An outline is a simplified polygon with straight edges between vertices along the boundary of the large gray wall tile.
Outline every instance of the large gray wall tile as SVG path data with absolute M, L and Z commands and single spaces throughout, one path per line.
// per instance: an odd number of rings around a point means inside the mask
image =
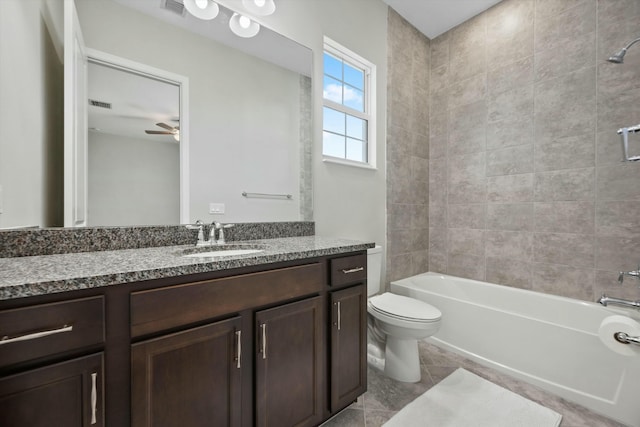
M 486 281 L 491 283 L 500 284 L 523 289 L 531 289 L 532 277 L 532 264 L 529 262 L 491 257 L 487 257 L 486 262 Z
M 486 225 L 486 204 L 482 203 L 477 204 L 450 204 L 448 207 L 448 227 L 453 228 L 463 228 L 484 229 Z
M 594 202 L 590 201 L 580 201 L 576 202 L 534 203 L 534 229 L 538 232 L 560 232 L 586 234 L 594 234 Z
M 494 230 L 528 231 L 532 231 L 533 227 L 534 207 L 534 203 L 523 203 L 503 204 L 489 203 L 487 206 L 487 229 Z
M 531 160 L 534 153 L 533 144 L 529 144 L 488 151 L 487 152 L 486 176 L 490 176 L 507 175 L 529 173 L 534 171 L 534 164 Z
M 504 203 L 513 202 L 529 202 L 533 201 L 533 173 L 528 173 L 524 174 L 487 177 L 488 202 L 494 202 Z
M 568 234 L 564 233 L 535 233 L 533 240 L 533 253 L 534 261 L 544 263 L 561 264 L 576 267 L 581 267 L 594 268 L 595 244 L 593 235 Z
M 584 169 L 574 169 L 537 173 L 535 175 L 535 200 L 540 202 L 594 200 L 595 168 L 586 168 Z
M 486 232 L 486 244 L 485 248 L 487 256 L 503 259 L 509 259 L 525 261 L 532 261 L 533 237 L 532 233 L 526 232 L 504 231 L 495 231 L 491 230 Z
M 585 300 L 593 300 L 594 270 L 582 268 L 577 268 L 565 265 L 541 263 L 533 263 L 532 290 L 539 292 L 547 293 Z

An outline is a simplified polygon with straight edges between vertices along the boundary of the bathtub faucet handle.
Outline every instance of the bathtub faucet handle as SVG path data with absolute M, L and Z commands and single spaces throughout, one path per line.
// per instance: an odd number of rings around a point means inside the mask
M 640 280 L 640 266 L 639 264 L 637 270 L 633 271 L 619 271 L 618 281 L 621 285 L 622 284 L 624 280 L 624 276 L 628 276 L 633 277 Z

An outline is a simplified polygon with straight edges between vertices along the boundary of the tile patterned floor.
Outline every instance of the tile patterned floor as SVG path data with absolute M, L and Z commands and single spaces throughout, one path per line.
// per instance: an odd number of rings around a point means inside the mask
M 325 423 L 322 427 L 380 427 L 402 408 L 457 369 L 461 367 L 520 395 L 547 407 L 563 415 L 561 427 L 624 427 L 623 425 L 593 413 L 585 408 L 555 396 L 525 382 L 518 380 L 426 342 L 422 341 L 420 347 L 422 378 L 419 383 L 411 384 L 394 381 L 386 377 L 377 369 L 369 366 L 368 377 L 368 391 L 349 407 L 333 418 Z

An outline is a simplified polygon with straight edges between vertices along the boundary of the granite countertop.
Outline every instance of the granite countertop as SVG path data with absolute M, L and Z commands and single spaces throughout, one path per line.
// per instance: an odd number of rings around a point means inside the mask
M 375 244 L 344 239 L 313 236 L 307 236 L 231 242 L 224 246 L 230 250 L 244 247 L 264 249 L 258 253 L 229 257 L 203 258 L 186 258 L 183 254 L 195 251 L 221 250 L 221 246 L 195 249 L 193 245 L 153 247 L 149 248 L 20 257 L 10 258 L 0 258 L 0 300 L 4 300 L 32 296 L 114 285 L 125 283 L 215 271 L 345 253 L 371 248 Z

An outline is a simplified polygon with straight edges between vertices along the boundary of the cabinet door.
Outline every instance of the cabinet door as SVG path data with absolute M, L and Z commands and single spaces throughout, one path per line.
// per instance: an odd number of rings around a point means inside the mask
M 330 392 L 331 411 L 334 412 L 345 407 L 366 391 L 367 379 L 367 364 L 366 357 L 367 335 L 367 312 L 366 307 L 367 297 L 365 284 L 352 287 L 331 293 L 332 323 L 331 331 Z
M 245 361 L 241 353 L 241 329 L 240 316 L 231 319 L 145 341 L 132 346 L 132 427 L 165 427 L 236 426 L 241 424 L 241 368 Z
M 77 427 L 104 426 L 103 403 L 103 359 L 101 354 L 71 360 L 0 379 L 0 426 L 23 427 L 47 427 L 54 426 Z
M 322 379 L 321 375 L 322 339 L 322 298 L 315 297 L 256 313 L 257 352 L 256 357 L 256 425 L 274 427 L 309 426 L 318 425 L 322 418 L 321 407 Z

